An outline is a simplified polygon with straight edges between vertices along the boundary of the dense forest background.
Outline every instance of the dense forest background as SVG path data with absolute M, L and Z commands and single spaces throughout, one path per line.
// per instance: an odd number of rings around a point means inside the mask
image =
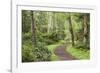
M 89 13 L 85 13 L 67 12 L 55 12 L 41 11 L 23 10 L 22 11 L 22 62 L 32 62 L 47 61 L 51 61 L 68 60 L 74 60 L 89 59 L 90 57 L 90 15 Z

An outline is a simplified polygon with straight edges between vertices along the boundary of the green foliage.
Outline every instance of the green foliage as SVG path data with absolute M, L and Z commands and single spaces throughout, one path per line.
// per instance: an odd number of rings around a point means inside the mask
M 34 50 L 33 54 L 35 55 L 35 61 L 50 61 L 51 52 L 49 51 L 47 47 L 45 47 L 45 43 L 38 42 L 38 43 L 35 49 Z
M 32 35 L 33 34 L 29 32 L 27 33 L 23 33 L 22 37 L 24 41 L 25 40 L 31 39 Z
M 42 32 L 42 33 L 46 31 L 47 31 L 46 25 L 48 24 L 47 21 L 48 23 L 47 16 L 46 12 L 37 11 L 35 12 L 36 16 L 35 14 L 35 20 L 37 28 L 37 30 Z
M 48 49 L 48 48 L 44 46 L 46 45 L 40 42 L 38 42 L 37 46 L 33 48 L 32 45 L 26 44 L 25 43 L 22 47 L 22 61 L 25 62 L 30 62 L 37 61 L 35 62 L 40 61 L 50 61 L 51 53 Z
M 60 40 L 64 40 L 64 39 L 66 35 L 63 31 L 57 31 L 59 32 L 54 32 L 44 37 L 46 38 L 42 39 L 49 45 L 49 44 L 53 44 L 59 42 Z
M 32 52 L 32 47 L 29 45 L 22 45 L 22 62 L 30 62 L 34 61 L 34 56 Z
M 32 45 L 32 35 L 29 31 L 28 33 L 23 33 L 22 40 L 23 38 L 22 43 L 22 62 L 28 62 L 41 61 L 50 61 L 51 52 L 48 50 L 49 49 L 45 47 L 45 43 L 38 41 L 36 46 L 35 44 L 35 48 L 34 46 L 33 48 L 34 45 Z
M 64 31 L 57 31 L 59 32 L 54 32 L 47 34 L 40 34 L 42 35 L 38 34 L 37 35 L 37 40 L 40 42 L 44 42 L 48 45 L 56 43 L 60 41 L 60 40 L 64 40 L 65 36 L 66 38 L 66 33 L 65 35 Z
M 70 54 L 78 59 L 82 59 L 80 60 L 85 59 L 90 59 L 90 51 L 82 48 L 77 48 L 71 47 L 73 48 L 69 48 L 65 50 L 68 51 Z
M 22 32 L 25 33 L 30 31 L 31 27 L 30 24 L 31 26 L 31 20 L 30 11 L 24 10 L 22 10 Z

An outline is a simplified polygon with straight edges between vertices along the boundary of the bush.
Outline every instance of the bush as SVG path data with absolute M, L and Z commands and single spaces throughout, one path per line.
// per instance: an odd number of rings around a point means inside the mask
M 45 47 L 45 43 L 38 42 L 36 48 L 35 48 L 33 53 L 35 54 L 35 61 L 50 61 L 51 53 L 48 49 L 49 48 Z
M 32 33 L 30 32 L 26 33 L 22 33 L 24 34 L 22 36 L 23 40 L 27 40 L 32 38 Z
M 45 43 L 37 42 L 37 44 L 33 49 L 32 45 L 27 44 L 23 44 L 22 49 L 22 62 L 32 62 L 45 61 L 50 61 L 51 59 L 50 60 L 51 56 L 51 52 L 47 49 L 49 48 L 45 47 Z
M 64 32 L 62 31 L 57 31 L 59 32 L 54 32 L 50 35 L 49 36 L 49 40 L 50 38 L 53 42 L 54 40 L 54 43 L 59 41 L 60 40 L 64 40 L 65 36 L 66 36 Z
M 34 61 L 34 56 L 32 52 L 32 47 L 31 46 L 23 45 L 22 48 L 22 62 L 30 62 Z

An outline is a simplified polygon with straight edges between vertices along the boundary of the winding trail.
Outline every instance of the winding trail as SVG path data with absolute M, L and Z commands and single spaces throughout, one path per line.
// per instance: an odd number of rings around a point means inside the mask
M 61 60 L 76 60 L 76 58 L 71 55 L 66 51 L 66 47 L 63 45 L 56 47 L 55 51 L 54 49 L 55 56 L 56 54 L 59 58 L 60 57 Z

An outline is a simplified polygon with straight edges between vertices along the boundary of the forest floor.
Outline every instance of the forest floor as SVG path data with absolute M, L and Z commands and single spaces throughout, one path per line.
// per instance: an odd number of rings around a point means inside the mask
M 66 51 L 66 47 L 63 45 L 59 45 L 61 46 L 57 46 L 54 51 L 54 54 L 58 56 L 61 60 L 76 60 L 76 58 L 71 55 L 71 54 Z

